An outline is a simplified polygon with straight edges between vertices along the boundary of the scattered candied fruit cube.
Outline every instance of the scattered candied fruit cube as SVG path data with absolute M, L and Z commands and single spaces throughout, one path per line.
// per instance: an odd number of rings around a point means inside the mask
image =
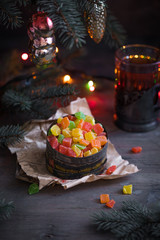
M 92 139 L 91 142 L 91 144 L 92 148 L 96 147 L 97 149 L 101 149 L 101 145 L 100 141 L 96 139 Z
M 88 122 L 84 122 L 82 129 L 88 132 L 92 130 L 93 125 L 92 124 Z
M 132 187 L 133 189 L 132 185 L 124 185 L 123 188 L 123 194 L 127 194 L 131 195 L 132 193 Z
M 85 114 L 83 112 L 79 111 L 80 112 L 75 113 L 75 117 L 78 119 L 83 119 L 84 121 L 85 117 Z
M 74 145 L 71 147 L 74 152 L 75 152 L 77 157 L 80 155 L 81 151 L 76 145 Z
M 67 147 L 71 147 L 72 142 L 72 138 L 64 138 L 62 142 L 62 146 L 63 145 Z
M 96 123 L 96 124 L 92 126 L 92 128 L 97 135 L 98 135 L 104 131 L 104 129 L 100 123 Z
M 91 131 L 87 132 L 85 134 L 85 140 L 89 141 L 90 143 L 92 139 L 95 139 L 95 136 L 93 132 Z
M 106 136 L 97 136 L 96 139 L 98 139 L 100 141 L 101 145 L 102 146 L 103 146 L 107 143 L 107 139 Z
M 114 207 L 115 203 L 116 202 L 112 199 L 113 200 L 109 200 L 106 204 L 107 207 L 112 208 Z
M 81 145 L 88 146 L 90 142 L 84 139 L 80 139 L 79 142 Z
M 90 150 L 92 155 L 93 154 L 94 154 L 98 152 L 98 148 L 94 147 Z
M 57 123 L 60 124 L 63 118 L 61 117 L 60 116 L 57 120 Z
M 73 129 L 72 130 L 72 135 L 73 137 L 77 137 L 81 135 L 82 135 L 82 130 L 79 128 L 75 128 Z
M 84 153 L 84 157 L 86 157 L 92 155 L 90 150 L 89 150 L 85 152 Z
M 62 135 L 63 133 L 64 137 L 72 137 L 72 133 L 71 135 L 72 132 L 68 129 L 70 128 L 67 128 L 62 130 Z
M 134 153 L 140 153 L 142 151 L 142 147 L 138 146 L 134 147 L 130 150 Z
M 100 203 L 103 204 L 104 204 L 110 201 L 109 194 L 101 194 L 100 197 Z
M 50 129 L 52 134 L 55 136 L 58 136 L 61 132 L 61 130 L 57 124 L 54 124 Z
M 61 125 L 62 129 L 64 129 L 68 127 L 70 123 L 69 119 L 67 118 L 69 117 L 64 117 L 61 121 Z
M 113 165 L 109 167 L 106 171 L 107 176 L 108 175 L 111 175 L 116 169 L 117 168 L 116 165 Z
M 92 124 L 93 126 L 95 124 L 95 120 L 94 117 L 87 115 L 86 114 L 85 121 L 86 122 L 88 122 Z

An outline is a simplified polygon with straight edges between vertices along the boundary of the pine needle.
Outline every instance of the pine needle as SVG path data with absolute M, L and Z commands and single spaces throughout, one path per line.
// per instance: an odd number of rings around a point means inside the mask
M 8 219 L 11 215 L 14 209 L 14 206 L 12 201 L 11 201 L 7 203 L 5 199 L 3 198 L 1 199 L 0 200 L 0 221 Z

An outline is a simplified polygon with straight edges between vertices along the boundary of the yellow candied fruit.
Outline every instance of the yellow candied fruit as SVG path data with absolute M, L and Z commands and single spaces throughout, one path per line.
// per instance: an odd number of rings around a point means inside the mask
M 91 154 L 94 154 L 98 152 L 98 149 L 95 147 L 94 146 L 91 150 Z
M 95 139 L 95 135 L 92 131 L 88 131 L 90 132 L 85 133 L 85 140 L 89 141 L 90 143 L 92 139 Z
M 56 125 L 56 124 L 52 126 L 50 130 L 51 130 L 51 132 L 54 136 L 58 136 L 61 132 L 61 130 L 58 125 Z
M 57 123 L 60 124 L 63 118 L 61 117 L 60 116 L 57 120 Z
M 72 137 L 71 130 L 70 132 L 69 128 L 66 128 L 62 130 L 62 135 L 63 133 L 64 137 L 68 138 L 66 137 Z
M 81 120 L 77 119 L 73 122 L 75 122 L 75 126 L 77 127 L 80 121 Z
M 93 126 L 95 124 L 95 120 L 92 116 L 86 115 L 85 120 L 85 122 L 88 122 L 92 124 Z
M 132 185 L 124 185 L 123 188 L 123 194 L 132 194 Z
M 73 142 L 76 143 L 80 141 L 80 139 L 84 139 L 83 134 L 82 134 L 77 137 L 73 137 Z
M 80 155 L 81 151 L 76 145 L 72 145 L 72 147 L 71 147 L 74 152 L 75 152 L 77 157 Z
M 92 155 L 91 151 L 89 150 L 85 152 L 84 153 L 84 157 L 86 157 Z
M 72 130 L 72 136 L 75 137 L 80 137 L 78 136 L 82 135 L 82 130 L 79 128 L 75 128 L 73 129 Z

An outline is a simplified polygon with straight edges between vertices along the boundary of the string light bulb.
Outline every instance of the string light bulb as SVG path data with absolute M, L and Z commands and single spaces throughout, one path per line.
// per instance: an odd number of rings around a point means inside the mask
M 93 85 L 94 86 L 90 86 L 89 89 L 92 93 L 95 89 L 95 86 Z
M 88 86 L 90 87 L 94 85 L 93 81 L 91 80 L 89 81 L 88 82 Z
M 21 59 L 25 61 L 28 59 L 28 54 L 27 53 L 23 53 L 21 56 Z
M 63 81 L 64 85 L 66 83 L 71 83 L 72 81 L 71 77 L 69 76 L 71 75 L 66 75 L 63 77 Z
M 56 47 L 56 53 L 60 52 L 59 51 L 58 47 Z

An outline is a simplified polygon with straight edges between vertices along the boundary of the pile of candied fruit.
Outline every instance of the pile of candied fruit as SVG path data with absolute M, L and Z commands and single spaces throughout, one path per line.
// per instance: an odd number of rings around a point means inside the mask
M 69 115 L 62 118 L 61 117 L 57 119 L 57 123 L 51 126 L 50 130 L 49 128 L 47 139 L 50 144 L 52 148 L 65 155 L 72 157 L 86 157 L 94 154 L 100 151 L 107 142 L 106 132 L 104 132 L 104 130 L 103 126 L 99 123 L 95 123 L 95 119 L 92 116 L 86 115 L 82 112 L 78 112 L 73 115 Z

